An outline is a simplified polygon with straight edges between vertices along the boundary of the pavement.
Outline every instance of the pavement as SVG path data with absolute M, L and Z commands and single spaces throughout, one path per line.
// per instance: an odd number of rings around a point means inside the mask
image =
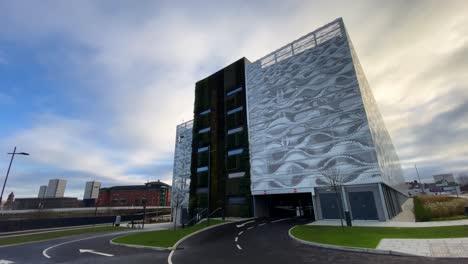
M 402 211 L 397 215 L 390 220 L 390 221 L 401 222 L 415 222 L 414 207 L 414 199 L 412 198 L 410 198 L 406 200 L 401 206 Z
M 61 227 L 48 228 L 40 229 L 36 229 L 16 231 L 6 232 L 0 232 L 0 238 L 18 236 L 33 234 L 47 233 L 52 232 L 72 230 L 96 227 L 110 226 L 110 223 L 105 223 L 107 224 L 84 225 L 75 226 Z M 162 225 L 172 226 L 171 222 L 166 222 L 162 223 L 145 224 L 145 230 L 151 230 L 154 226 L 157 230 Z M 125 227 L 130 227 L 131 222 L 121 222 L 120 226 Z M 135 228 L 140 228 L 142 224 L 135 224 Z
M 389 250 L 409 254 L 421 256 L 440 257 L 449 257 L 468 258 L 468 238 L 453 238 L 449 239 L 382 239 L 376 249 Z M 462 219 L 464 220 L 440 221 L 423 222 L 387 221 L 372 221 L 356 220 L 352 222 L 353 226 L 382 227 L 429 227 L 452 226 L 468 226 L 468 219 Z M 307 225 L 317 225 L 340 226 L 340 221 L 338 220 L 319 220 Z
M 109 226 L 111 224 L 98 224 L 96 225 L 86 225 L 78 226 L 62 227 L 52 228 L 40 229 L 26 230 L 7 232 L 0 232 L 0 236 L 1 238 L 8 237 L 19 236 L 33 234 L 47 233 L 51 232 L 64 231 L 78 229 L 90 228 L 95 227 L 105 226 Z
M 306 220 L 289 218 L 287 219 L 261 219 L 249 220 L 242 223 L 228 224 L 202 232 L 187 239 L 180 244 L 178 249 L 173 251 L 171 260 L 173 264 L 208 263 L 212 264 L 221 263 L 226 264 L 233 263 L 267 263 L 271 264 L 280 263 L 332 263 L 336 264 L 345 263 L 357 264 L 376 263 L 382 264 L 389 263 L 419 264 L 424 263 L 468 263 L 468 259 L 436 258 L 371 254 L 360 252 L 349 252 L 306 245 L 289 238 L 288 231 L 293 226 L 306 223 Z
M 419 222 L 408 222 L 388 221 L 366 220 L 356 220 L 352 221 L 352 225 L 355 226 L 381 227 L 430 227 L 451 226 L 455 226 L 468 225 L 468 219 L 464 219 L 460 220 L 441 221 Z M 324 226 L 322 225 L 331 226 L 340 226 L 340 220 L 320 220 L 307 224 L 309 225 L 313 225 Z
M 455 239 L 382 239 L 376 249 L 389 250 L 410 254 L 423 256 L 440 257 L 468 258 L 468 238 L 459 238 Z

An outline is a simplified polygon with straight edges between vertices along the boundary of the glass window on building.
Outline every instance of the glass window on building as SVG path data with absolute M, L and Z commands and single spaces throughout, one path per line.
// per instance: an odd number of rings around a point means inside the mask
M 229 173 L 228 176 L 229 180 L 230 179 L 240 178 L 245 176 L 245 172 L 232 172 L 234 173 Z
M 242 196 L 229 196 L 228 199 L 228 204 L 233 205 L 238 205 L 245 204 L 246 202 L 246 197 Z
M 199 115 L 202 115 L 200 116 L 205 115 L 206 115 L 210 113 L 211 111 L 211 109 L 206 109 L 208 110 L 205 110 L 199 113 Z
M 235 94 L 241 91 L 242 91 L 242 87 L 241 87 L 234 89 L 227 92 L 226 95 L 226 96 L 230 96 Z
M 228 135 L 234 134 L 240 132 L 244 131 L 243 130 L 243 127 L 239 127 L 232 129 L 228 130 Z
M 243 110 L 243 106 L 238 106 L 240 107 L 237 107 L 233 109 L 228 111 L 227 114 L 228 115 L 229 115 L 239 112 Z
M 229 150 L 228 152 L 228 156 L 232 156 L 242 154 L 244 149 L 243 148 L 239 148 L 237 149 Z
M 208 147 L 209 148 L 207 145 L 206 147 L 202 147 L 198 148 L 197 152 L 200 153 L 206 151 L 208 151 Z
M 201 134 L 206 133 L 210 131 L 210 127 L 208 127 L 206 128 L 200 129 L 198 133 Z

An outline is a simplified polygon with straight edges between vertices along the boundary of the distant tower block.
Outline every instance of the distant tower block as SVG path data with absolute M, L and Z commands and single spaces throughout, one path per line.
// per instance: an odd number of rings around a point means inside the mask
M 66 189 L 67 180 L 59 179 L 50 179 L 46 191 L 45 198 L 53 198 L 64 197 L 65 187 Z
M 95 181 L 87 181 L 86 184 L 83 199 L 97 199 L 99 194 L 99 190 L 101 186 L 101 182 Z
M 47 187 L 46 185 L 43 185 L 41 186 L 40 187 L 38 195 L 38 198 L 45 198 Z

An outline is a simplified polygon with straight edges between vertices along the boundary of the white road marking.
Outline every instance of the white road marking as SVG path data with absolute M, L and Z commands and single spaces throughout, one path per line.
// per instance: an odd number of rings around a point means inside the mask
M 238 236 L 242 235 L 244 231 L 240 231 L 238 234 Z
M 171 251 L 168 257 L 168 264 L 173 264 L 172 261 L 172 257 L 175 251 L 174 249 L 172 250 Z
M 104 256 L 111 257 L 115 255 L 105 253 L 99 252 L 89 249 L 79 249 L 79 252 L 82 253 L 90 253 L 99 255 Z
M 47 252 L 48 251 L 53 248 L 58 247 L 63 245 L 72 243 L 81 241 L 86 240 L 102 237 L 108 236 L 117 235 L 125 233 L 135 233 L 133 232 L 122 232 L 118 233 L 114 233 L 103 235 L 90 237 L 74 240 L 61 243 L 54 245 L 43 250 L 42 255 L 43 253 L 43 256 L 50 259 L 52 257 L 48 255 Z
M 0 259 L 0 264 L 10 264 L 14 263 L 14 261 L 4 260 L 5 259 Z
M 236 244 L 237 248 L 240 250 L 242 250 L 242 247 L 238 244 Z
M 253 221 L 250 221 L 243 223 L 239 225 L 236 225 L 237 228 L 239 228 L 243 227 L 248 224 L 250 223 L 254 223 L 255 221 L 256 220 L 251 220 Z
M 279 219 L 271 222 L 271 223 L 275 223 L 287 220 L 294 219 L 292 217 L 290 218 Z
M 238 237 L 235 237 L 235 242 L 238 242 Z
M 267 223 L 262 223 L 257 226 L 262 226 L 266 224 Z
M 246 229 L 248 230 L 253 229 L 255 227 L 250 227 L 248 228 Z

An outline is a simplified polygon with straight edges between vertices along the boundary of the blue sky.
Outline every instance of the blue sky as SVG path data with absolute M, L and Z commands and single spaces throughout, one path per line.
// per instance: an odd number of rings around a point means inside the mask
M 4 1 L 0 3 L 0 147 L 0 153 L 10 152 L 16 144 L 20 151 L 30 152 L 32 156 L 16 158 L 6 192 L 14 191 L 17 197 L 35 196 L 40 184 L 46 184 L 49 178 L 63 178 L 68 180 L 66 195 L 81 197 L 86 180 L 101 180 L 104 186 L 118 184 L 137 184 L 158 179 L 171 183 L 175 125 L 192 118 L 194 82 L 243 56 L 252 61 L 338 17 L 343 18 L 403 164 L 407 179 L 415 178 L 413 166 L 416 162 L 423 177 L 430 177 L 434 172 L 468 172 L 468 125 L 466 115 L 468 111 L 468 5 L 466 1 L 391 1 L 353 1 L 352 5 L 347 1 L 196 1 L 178 1 L 85 1 Z M 9 156 L 0 154 L 0 173 L 6 173 Z

